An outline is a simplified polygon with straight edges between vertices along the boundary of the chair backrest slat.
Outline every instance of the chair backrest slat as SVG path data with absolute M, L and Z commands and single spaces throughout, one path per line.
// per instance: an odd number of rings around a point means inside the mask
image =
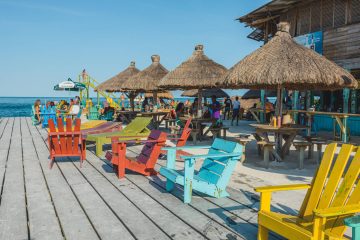
M 66 142 L 66 153 L 71 154 L 72 154 L 73 147 L 72 144 L 73 141 L 71 133 L 72 131 L 72 120 L 71 118 L 67 118 L 66 121 L 66 132 L 70 135 L 65 136 Z
M 60 149 L 62 154 L 66 154 L 67 153 L 66 144 L 65 136 L 64 135 L 60 135 L 59 137 L 60 141 Z M 64 126 L 62 120 L 58 122 L 58 131 L 59 133 L 63 133 L 64 131 Z
M 232 173 L 235 167 L 237 162 L 236 160 L 232 160 L 228 157 L 224 157 L 222 158 L 215 158 L 217 159 L 206 158 L 203 163 L 197 175 L 204 180 L 216 185 L 220 187 L 226 187 L 230 179 Z M 242 153 L 242 149 L 241 145 L 235 142 L 227 141 L 222 139 L 216 138 L 213 143 L 208 153 L 211 154 L 232 153 L 237 152 Z M 241 156 L 236 159 L 239 160 Z
M 332 164 L 337 145 L 335 144 L 329 144 L 326 148 L 321 163 L 313 180 L 312 187 L 308 190 L 306 199 L 303 203 L 300 209 L 299 214 L 300 218 L 305 218 L 305 216 L 312 218 L 313 211 L 316 207 L 318 203 L 329 172 L 330 168 Z
M 141 152 L 137 158 L 137 161 L 140 163 L 145 164 L 149 167 L 153 167 L 154 163 L 155 164 L 160 153 L 161 147 L 163 147 L 165 143 L 166 139 L 166 133 L 162 132 L 158 130 L 152 130 L 150 134 L 147 139 L 148 140 L 156 140 L 161 142 L 149 142 L 144 145 Z
M 180 137 L 177 142 L 176 146 L 179 147 L 185 146 L 188 138 L 189 138 L 190 134 L 192 130 L 189 126 L 190 126 L 192 118 L 190 116 L 188 120 L 187 120 Z
M 50 139 L 49 144 L 52 144 L 53 146 L 53 148 L 56 154 L 60 154 L 61 152 L 60 146 L 59 143 L 58 136 L 49 136 Z M 56 129 L 55 124 L 53 120 L 49 120 L 49 132 L 52 133 L 56 133 Z M 61 121 L 61 125 L 62 124 L 62 120 L 60 118 L 58 121 L 58 125 L 59 125 Z M 49 147 L 51 149 L 52 149 L 50 145 Z
M 72 149 L 73 154 L 75 154 L 79 153 L 79 142 L 80 144 L 79 140 L 80 138 L 79 134 L 75 134 L 74 136 L 73 145 L 73 151 Z M 76 132 L 80 132 L 81 124 L 81 120 L 82 119 L 78 118 L 76 119 L 75 120 L 75 124 L 74 131 Z
M 153 118 L 145 117 L 137 117 L 129 123 L 122 131 L 122 134 L 125 135 L 132 135 L 144 130 L 150 123 L 152 119 Z

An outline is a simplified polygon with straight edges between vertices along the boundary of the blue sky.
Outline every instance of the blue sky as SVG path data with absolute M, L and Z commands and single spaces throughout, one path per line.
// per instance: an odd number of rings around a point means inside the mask
M 245 37 L 252 31 L 234 19 L 268 2 L 268 0 L 255 0 L 251 1 L 237 0 L 228 0 L 224 1 L 214 0 L 106 0 L 102 1 L 80 0 L 75 1 L 67 0 L 58 1 L 50 0 L 18 0 L 0 0 L 0 96 L 61 96 L 65 93 L 53 92 L 52 87 L 57 83 L 66 80 L 69 76 L 75 80 L 84 67 L 91 76 L 101 82 L 113 76 L 128 66 L 130 61 L 135 60 L 138 68 L 143 69 L 151 63 L 150 56 L 154 54 L 159 54 L 163 65 L 170 70 L 177 66 L 191 55 L 196 44 L 203 44 L 207 56 L 229 68 L 261 45 Z

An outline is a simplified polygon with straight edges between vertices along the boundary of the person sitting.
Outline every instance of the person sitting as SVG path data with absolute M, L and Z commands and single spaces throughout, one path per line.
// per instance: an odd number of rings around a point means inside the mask
M 105 100 L 103 104 L 104 108 L 99 110 L 99 112 L 101 116 L 105 116 L 108 112 L 114 112 L 114 108 L 110 106 L 109 105 L 107 101 L 106 102 Z
M 176 124 L 175 126 L 171 126 L 171 132 L 173 133 L 178 131 L 179 130 L 184 127 L 184 125 L 180 118 L 184 116 L 184 112 L 185 108 L 184 103 L 180 102 L 177 106 L 175 110 L 176 119 L 175 124 Z
M 274 113 L 274 105 L 270 102 L 268 98 L 267 97 L 265 105 L 266 117 L 266 121 L 269 122 L 270 122 L 271 118 L 271 117 Z
M 142 111 L 147 112 L 150 110 L 149 101 L 148 103 L 148 99 L 146 96 L 144 100 L 142 103 L 141 107 Z
M 34 104 L 34 116 L 36 120 L 40 123 L 41 123 L 40 112 L 41 101 L 38 99 L 37 99 Z
M 191 115 L 197 115 L 198 109 L 198 98 L 195 98 L 193 103 L 192 103 L 190 108 L 189 111 Z

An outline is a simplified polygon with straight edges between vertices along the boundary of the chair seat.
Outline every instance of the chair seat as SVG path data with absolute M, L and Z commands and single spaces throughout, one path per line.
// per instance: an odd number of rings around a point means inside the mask
M 169 169 L 165 167 L 162 167 L 160 170 L 161 175 L 162 175 L 174 182 L 175 182 L 181 185 L 184 185 L 184 172 L 183 170 L 179 170 Z M 214 185 L 215 187 L 215 184 L 208 181 L 207 180 L 200 177 L 195 173 L 194 175 L 194 179 L 192 179 L 196 182 L 202 183 L 205 182 L 208 184 Z M 193 184 L 194 186 L 194 183 Z

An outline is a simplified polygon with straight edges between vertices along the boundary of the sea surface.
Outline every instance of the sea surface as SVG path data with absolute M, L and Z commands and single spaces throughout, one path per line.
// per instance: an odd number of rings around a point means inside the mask
M 0 97 L 0 118 L 5 117 L 14 117 L 27 116 L 31 116 L 31 112 L 32 106 L 37 99 L 40 99 L 41 103 L 44 104 L 48 101 L 51 101 L 58 102 L 63 99 L 69 101 L 69 97 L 14 97 Z M 192 98 L 185 98 L 181 97 L 179 98 L 175 98 L 176 101 L 181 101 L 183 102 L 187 100 L 187 99 L 192 100 Z M 129 107 L 129 102 L 127 98 L 125 101 L 125 107 Z M 92 98 L 93 102 L 95 102 L 98 100 L 96 98 Z M 105 101 L 105 99 L 101 98 L 100 101 L 101 102 Z

